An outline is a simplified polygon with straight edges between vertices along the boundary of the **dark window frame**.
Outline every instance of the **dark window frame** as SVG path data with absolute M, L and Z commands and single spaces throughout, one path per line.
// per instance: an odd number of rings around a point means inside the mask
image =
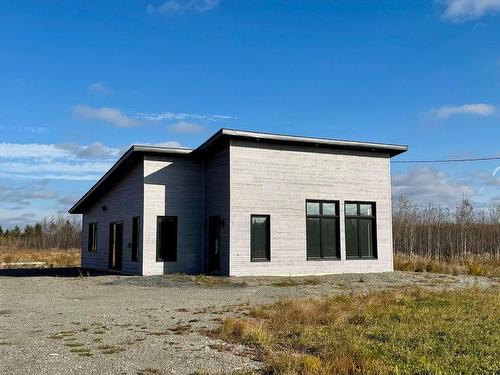
M 156 262 L 177 262 L 178 242 L 178 216 L 167 216 L 157 215 L 157 224 L 156 247 Z M 160 219 L 168 219 L 166 220 L 174 219 L 176 232 L 175 241 L 173 245 L 174 249 L 169 250 L 167 246 L 164 251 L 161 250 L 168 244 L 162 244 L 160 233 Z
M 131 262 L 137 262 L 139 261 L 140 243 L 140 233 L 141 223 L 140 216 L 136 216 L 132 218 L 132 231 L 131 252 Z M 137 227 L 135 227 L 136 223 L 137 220 Z
M 251 214 L 250 217 L 250 258 L 251 262 L 271 262 L 271 215 L 267 214 Z M 253 228 L 252 223 L 254 218 L 258 218 L 261 217 L 265 217 L 267 224 L 267 245 L 266 256 L 265 258 L 261 257 L 254 257 L 253 254 L 253 234 L 252 236 Z
M 345 236 L 346 246 L 346 259 L 351 260 L 356 260 L 362 259 L 371 260 L 378 259 L 377 236 L 377 221 L 376 202 L 372 201 L 344 201 L 345 232 L 347 229 L 347 219 L 356 219 L 358 223 L 359 223 L 359 220 L 372 220 L 372 240 L 373 256 L 364 256 L 361 254 L 360 239 L 360 233 L 359 224 L 357 226 L 357 232 L 358 256 L 347 255 L 347 231 Z M 357 211 L 356 215 L 348 215 L 346 212 L 346 206 L 349 204 L 357 204 Z M 360 215 L 360 205 L 371 205 L 371 215 Z
M 88 252 L 97 252 L 97 241 L 98 227 L 98 223 L 96 222 L 90 222 L 88 225 L 88 244 L 87 248 Z M 93 229 L 91 232 L 91 227 L 93 227 Z
M 330 261 L 341 260 L 340 237 L 340 200 L 328 200 L 310 199 L 306 199 L 305 206 L 306 228 L 306 261 Z M 329 256 L 325 257 L 323 248 L 322 223 L 322 218 L 329 219 L 335 219 L 336 239 L 335 237 L 336 252 L 336 256 Z M 320 244 L 320 256 L 309 256 L 309 251 L 307 237 L 307 218 L 318 218 L 320 222 L 319 226 L 320 234 L 319 238 Z M 336 215 L 323 215 L 323 203 L 335 204 Z M 307 214 L 307 203 L 320 203 L 320 209 L 319 214 Z

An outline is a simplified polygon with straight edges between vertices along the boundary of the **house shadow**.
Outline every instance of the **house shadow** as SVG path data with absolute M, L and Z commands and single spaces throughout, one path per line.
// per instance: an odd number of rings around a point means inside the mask
M 48 277 L 66 277 L 70 278 L 75 277 L 93 277 L 111 275 L 115 275 L 120 274 L 115 272 L 109 272 L 91 269 L 76 267 L 62 267 L 60 268 L 24 268 L 4 269 L 0 269 L 0 277 Z
M 144 176 L 144 183 L 148 185 L 156 185 L 161 187 L 163 197 L 156 196 L 158 203 L 162 201 L 163 205 L 160 215 L 175 217 L 177 222 L 175 245 L 177 257 L 175 261 L 163 262 L 163 273 L 177 273 L 198 274 L 201 270 L 201 264 L 203 244 L 202 236 L 203 232 L 203 167 L 201 162 L 198 158 L 174 157 L 169 160 L 164 157 L 158 160 L 169 163 L 155 171 Z

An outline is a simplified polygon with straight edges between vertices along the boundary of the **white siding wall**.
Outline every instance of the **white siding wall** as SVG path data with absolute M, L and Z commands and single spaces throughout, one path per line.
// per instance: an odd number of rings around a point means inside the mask
M 184 157 L 145 157 L 144 164 L 144 224 L 143 228 L 144 248 L 143 267 L 142 271 L 144 275 L 149 275 L 180 272 L 185 273 L 196 273 L 201 272 L 203 195 L 202 166 L 200 161 Z M 156 262 L 156 244 L 157 216 L 178 216 L 177 262 Z
M 92 268 L 102 270 L 108 270 L 109 244 L 109 223 L 123 221 L 123 238 L 122 269 L 124 273 L 140 274 L 142 269 L 141 259 L 142 251 L 142 247 L 141 238 L 139 238 L 139 262 L 131 262 L 131 255 L 132 229 L 132 218 L 139 215 L 142 226 L 143 200 L 143 170 L 142 161 L 139 161 L 118 181 L 113 184 L 83 215 L 82 242 L 82 267 Z M 97 252 L 88 252 L 88 225 L 93 222 L 98 222 L 97 237 Z M 101 207 L 105 205 L 107 211 L 101 211 Z
M 255 143 L 233 140 L 230 147 L 230 206 L 231 212 L 230 235 L 230 276 L 255 275 L 288 275 L 392 271 L 393 267 L 392 258 L 392 235 L 390 181 L 390 158 L 384 155 L 342 153 L 318 149 L 313 151 L 295 146 L 273 146 L 261 144 L 255 147 Z M 306 232 L 305 199 L 332 200 L 340 200 L 340 227 L 341 261 L 306 261 Z M 378 260 L 346 260 L 344 226 L 344 204 L 345 200 L 376 201 L 377 223 Z M 250 262 L 250 214 L 271 214 L 271 262 Z

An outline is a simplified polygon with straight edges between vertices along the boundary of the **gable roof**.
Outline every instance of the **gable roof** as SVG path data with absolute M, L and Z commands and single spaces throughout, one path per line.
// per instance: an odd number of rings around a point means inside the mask
M 238 139 L 262 143 L 308 146 L 315 148 L 327 148 L 343 150 L 373 152 L 386 154 L 392 157 L 402 153 L 408 150 L 408 146 L 401 145 L 332 139 L 307 137 L 261 132 L 256 132 L 228 129 L 221 129 L 206 141 L 195 149 L 179 148 L 155 146 L 135 145 L 131 146 L 99 181 L 68 211 L 73 214 L 82 213 L 87 205 L 90 198 L 95 196 L 104 190 L 111 184 L 132 164 L 137 160 L 144 155 L 171 155 L 178 156 L 194 154 L 196 155 L 204 153 L 218 146 L 223 140 L 232 139 Z

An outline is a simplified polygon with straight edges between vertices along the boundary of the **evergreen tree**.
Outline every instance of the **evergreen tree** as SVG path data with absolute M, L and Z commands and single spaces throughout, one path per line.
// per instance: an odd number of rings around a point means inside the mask
M 3 236 L 4 232 L 2 227 L 1 226 L 0 224 L 0 237 Z

